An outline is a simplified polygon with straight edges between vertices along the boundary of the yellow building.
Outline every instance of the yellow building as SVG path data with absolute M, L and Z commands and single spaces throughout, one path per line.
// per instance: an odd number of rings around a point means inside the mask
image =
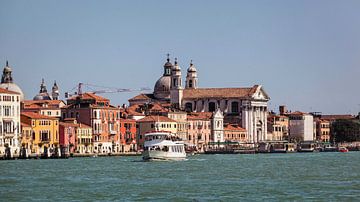
M 176 126 L 177 132 L 176 136 L 180 138 L 184 141 L 188 140 L 187 139 L 187 130 L 188 126 L 187 117 L 187 113 L 185 112 L 177 111 L 175 112 L 168 112 L 166 113 L 167 117 L 176 121 L 177 123 L 177 128 Z
M 79 153 L 91 153 L 93 152 L 92 139 L 92 129 L 90 126 L 80 123 L 79 123 L 77 128 L 76 129 L 76 152 Z
M 137 121 L 137 140 L 139 149 L 142 149 L 144 144 L 144 134 L 152 131 L 166 131 L 175 134 L 177 133 L 177 122 L 174 120 L 164 116 L 148 116 L 146 117 L 141 119 Z
M 268 132 L 268 136 L 266 139 L 266 140 L 275 141 L 284 140 L 288 140 L 289 133 L 288 135 L 289 129 L 289 119 L 288 117 L 283 115 L 279 115 L 269 114 L 268 117 L 268 127 L 267 125 Z
M 32 134 L 32 153 L 46 157 L 55 156 L 60 156 L 59 137 L 59 124 L 57 118 L 53 117 L 46 116 L 31 112 L 22 112 L 21 115 L 21 122 L 31 126 Z

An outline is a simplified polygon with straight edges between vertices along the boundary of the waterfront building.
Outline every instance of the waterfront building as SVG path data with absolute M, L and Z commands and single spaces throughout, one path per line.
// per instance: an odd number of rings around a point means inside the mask
M 187 115 L 188 128 L 187 129 L 187 137 L 185 141 L 188 145 L 195 146 L 198 150 L 199 151 L 204 151 L 205 147 L 210 143 L 208 142 L 213 142 L 212 135 L 211 125 L 212 123 L 211 118 L 212 120 L 213 113 L 209 112 L 192 112 Z
M 36 138 L 33 138 L 34 132 L 32 129 L 31 125 L 25 123 L 21 123 L 21 132 L 22 130 L 21 137 L 21 143 L 20 156 L 24 158 L 30 157 L 28 156 L 32 153 L 33 147 L 33 140 Z
M 330 142 L 330 121 L 319 118 L 315 118 L 314 120 L 316 125 L 316 140 L 322 142 Z
M 60 118 L 61 116 L 61 108 L 65 106 L 66 105 L 64 101 L 60 100 L 26 100 L 21 103 L 21 111 L 24 112 L 34 112 L 43 115 Z
M 224 128 L 224 141 L 226 142 L 230 142 L 247 143 L 248 141 L 247 137 L 247 133 L 246 129 L 243 128 L 238 125 L 230 124 L 226 124 Z
M 121 147 L 120 151 L 123 152 L 129 152 L 136 151 L 137 147 L 136 134 L 137 129 L 136 128 L 136 120 L 132 119 L 122 118 L 120 120 L 120 139 Z
M 298 111 L 296 111 L 288 114 L 289 120 L 289 138 L 290 140 L 299 142 L 300 141 L 313 141 L 315 140 L 314 135 L 314 129 L 313 116 L 310 114 Z
M 271 141 L 284 140 L 288 140 L 289 120 L 289 119 L 287 116 L 283 115 L 269 114 L 271 115 L 268 115 L 268 136 L 266 139 Z
M 185 141 L 187 140 L 187 124 L 188 126 L 187 117 L 187 113 L 182 111 L 170 111 L 165 113 L 165 115 L 169 118 L 175 120 L 177 123 L 177 131 L 176 136 Z
M 75 118 L 79 124 L 80 123 L 88 125 L 92 127 L 92 136 L 93 148 L 95 153 L 107 153 L 120 152 L 121 145 L 120 144 L 120 114 L 121 112 L 120 107 L 115 107 L 110 104 L 110 100 L 106 98 L 97 95 L 93 93 L 83 93 L 70 97 L 67 101 L 67 106 L 62 108 L 62 119 L 69 118 Z
M 181 70 L 176 59 L 174 66 L 170 61 L 169 57 L 164 66 L 164 73 L 155 83 L 153 94 L 141 94 L 129 99 L 130 106 L 137 104 L 152 103 L 170 104 L 172 107 L 191 112 L 213 112 L 220 109 L 224 116 L 225 123 L 239 124 L 248 131 L 249 141 L 255 143 L 266 140 L 267 130 L 267 103 L 270 99 L 262 86 L 256 85 L 246 88 L 199 88 L 199 80 L 197 70 L 192 62 L 187 70 L 185 88 L 182 87 Z
M 141 149 L 143 148 L 145 137 L 144 135 L 149 132 L 156 131 L 165 131 L 173 133 L 171 134 L 176 134 L 177 132 L 177 123 L 176 121 L 165 116 L 154 115 L 150 115 L 137 121 L 137 138 L 138 148 Z
M 13 92 L 19 93 L 20 98 L 20 101 L 23 101 L 24 99 L 24 94 L 20 87 L 15 83 L 14 84 L 14 80 L 12 76 L 12 69 L 9 65 L 8 61 L 6 61 L 6 64 L 3 70 L 3 72 L 1 80 L 0 88 L 6 89 Z
M 74 153 L 76 148 L 76 129 L 78 125 L 76 124 L 76 120 L 64 120 L 66 122 L 59 122 L 59 140 L 61 152 L 61 156 L 67 156 L 71 153 Z
M 21 112 L 21 122 L 31 126 L 32 134 L 32 148 L 31 153 L 33 154 L 40 155 L 45 157 L 56 156 L 60 156 L 59 133 L 59 120 L 56 118 L 43 115 L 32 112 Z
M 10 158 L 19 155 L 20 151 L 20 140 L 21 136 L 20 129 L 21 131 L 20 124 L 20 103 L 21 95 L 20 93 L 1 88 L 0 89 L 0 156 L 5 156 L 6 158 Z
M 75 148 L 76 148 L 75 152 L 78 153 L 82 154 L 89 153 L 93 153 L 94 151 L 93 145 L 92 142 L 92 127 L 82 123 L 77 123 L 76 130 L 76 141 Z

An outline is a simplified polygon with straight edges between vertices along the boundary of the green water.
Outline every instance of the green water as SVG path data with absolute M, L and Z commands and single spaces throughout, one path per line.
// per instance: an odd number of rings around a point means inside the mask
M 247 201 L 337 201 L 359 201 L 360 193 L 360 152 L 351 152 L 347 153 L 310 153 L 276 154 L 226 155 L 200 155 L 189 157 L 187 161 L 173 162 L 142 162 L 140 157 L 116 157 L 76 158 L 60 160 L 26 160 L 0 161 L 0 201 L 7 201 L 97 201 L 142 201 L 146 200 L 157 201 Z

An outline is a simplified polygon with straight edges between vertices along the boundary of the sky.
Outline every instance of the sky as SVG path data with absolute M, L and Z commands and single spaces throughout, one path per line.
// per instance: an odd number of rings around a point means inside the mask
M 95 90 L 102 90 L 108 87 L 138 89 L 144 87 L 153 88 L 156 81 L 163 73 L 163 65 L 166 61 L 166 54 L 169 53 L 172 60 L 177 57 L 184 78 L 191 59 L 197 68 L 200 87 L 249 87 L 257 84 L 262 85 L 270 97 L 269 109 L 277 111 L 279 105 L 286 105 L 291 111 L 318 112 L 325 114 L 357 114 L 360 110 L 360 93 L 359 89 L 360 63 L 360 1 L 356 0 L 337 1 L 329 0 L 279 0 L 219 1 L 207 0 L 189 1 L 142 1 L 138 0 L 126 1 L 94 1 L 88 0 L 66 1 L 40 0 L 34 1 L 0 0 L 0 68 L 4 67 L 7 59 L 12 68 L 14 80 L 24 91 L 26 99 L 32 99 L 39 91 L 42 77 L 50 91 L 55 79 L 59 85 L 62 99 L 65 92 L 73 92 L 79 82 L 99 86 Z M 121 105 L 140 92 L 100 94 L 110 99 L 113 105 Z

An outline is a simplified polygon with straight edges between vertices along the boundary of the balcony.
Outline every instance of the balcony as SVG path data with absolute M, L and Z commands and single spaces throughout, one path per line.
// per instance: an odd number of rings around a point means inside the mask
M 4 134 L 5 138 L 13 138 L 15 135 L 15 133 L 13 132 L 5 132 Z
M 116 135 L 117 133 L 118 132 L 114 130 L 110 130 L 110 135 Z

